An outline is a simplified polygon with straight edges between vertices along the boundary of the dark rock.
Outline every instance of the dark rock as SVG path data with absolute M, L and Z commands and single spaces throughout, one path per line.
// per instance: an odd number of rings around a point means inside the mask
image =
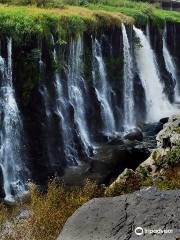
M 142 126 L 141 126 L 144 136 L 153 136 L 157 134 L 158 132 L 162 130 L 163 126 L 164 125 L 160 122 L 155 123 L 157 122 L 153 123 L 149 123 L 145 124 Z
M 161 191 L 153 187 L 149 187 L 133 193 L 112 198 L 102 198 L 94 199 L 85 204 L 76 211 L 67 221 L 60 235 L 57 240 L 67 240 L 71 239 L 76 240 L 106 240 L 104 239 L 113 240 L 126 240 L 124 239 L 133 240 L 139 239 L 154 240 L 171 240 L 179 238 L 179 231 L 178 233 L 180 218 L 180 191 Z M 146 233 L 145 230 L 170 230 L 170 233 Z M 135 234 L 135 228 L 140 227 L 143 234 L 139 236 Z
M 5 196 L 4 185 L 3 174 L 1 166 L 0 167 L 0 197 L 2 200 Z
M 99 184 L 109 184 L 110 181 L 115 178 L 126 168 L 136 169 L 138 165 L 150 156 L 150 152 L 148 149 L 148 147 L 137 141 L 132 141 L 126 140 L 120 145 L 116 145 L 102 144 L 96 148 L 94 155 L 90 161 L 79 166 L 75 167 L 70 167 L 65 170 L 65 174 L 62 178 L 66 185 L 82 185 L 85 179 L 89 178 L 96 181 Z
M 135 128 L 133 129 L 128 133 L 124 136 L 124 138 L 132 141 L 136 140 L 141 141 L 143 140 L 143 135 L 142 131 L 138 128 Z
M 160 123 L 164 124 L 168 122 L 169 118 L 170 117 L 166 117 L 161 119 L 160 118 Z
M 109 145 L 118 145 L 123 144 L 123 139 L 119 136 L 115 136 L 117 137 L 111 137 L 108 142 Z
M 88 176 L 88 172 L 89 168 L 90 168 L 88 163 L 84 163 L 84 164 L 74 167 L 70 167 L 66 168 L 64 174 L 60 179 L 61 180 L 64 182 L 66 186 L 79 186 L 83 185 L 83 184 L 85 180 Z
M 163 138 L 162 141 L 162 146 L 163 148 L 167 148 L 171 147 L 171 142 L 169 137 L 165 138 Z

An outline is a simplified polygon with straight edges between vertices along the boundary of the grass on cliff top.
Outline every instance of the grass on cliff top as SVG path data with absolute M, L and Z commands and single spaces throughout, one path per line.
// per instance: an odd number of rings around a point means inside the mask
M 125 15 L 129 16 L 133 18 L 137 24 L 145 24 L 148 20 L 149 19 L 153 20 L 156 24 L 163 23 L 166 21 L 169 22 L 180 22 L 180 12 L 163 10 L 154 5 L 153 5 L 146 3 L 133 2 L 129 1 L 115 0 L 111 2 L 111 0 L 105 0 L 106 2 L 102 4 L 88 4 L 87 6 L 88 8 L 96 10 L 101 9 L 106 11 L 115 12 L 120 12 Z
M 133 22 L 133 19 L 124 15 L 120 13 L 115 12 L 111 13 L 103 10 L 98 11 L 80 7 L 76 6 L 66 6 L 59 8 L 47 9 L 30 6 L 14 6 L 0 5 L 0 34 L 3 34 L 7 36 L 18 35 L 43 34 L 53 33 L 66 34 L 75 34 L 80 33 L 87 29 L 95 30 L 104 26 L 108 27 L 119 26 L 123 22 L 129 24 Z
M 180 22 L 180 12 L 161 10 L 156 6 L 146 3 L 127 0 L 89 0 L 85 1 L 67 0 L 49 0 L 49 4 L 43 8 L 35 7 L 34 5 L 20 6 L 22 3 L 18 1 L 18 5 L 12 5 L 16 1 L 11 1 L 8 5 L 0 4 L 0 33 L 1 35 L 17 37 L 18 36 L 22 37 L 22 35 L 28 36 L 33 34 L 40 35 L 47 35 L 51 33 L 61 35 L 61 39 L 69 35 L 80 33 L 86 30 L 95 30 L 104 27 L 109 27 L 120 26 L 121 23 L 132 24 L 135 22 L 137 24 L 145 24 L 149 18 L 158 24 L 162 24 L 166 21 L 176 22 Z

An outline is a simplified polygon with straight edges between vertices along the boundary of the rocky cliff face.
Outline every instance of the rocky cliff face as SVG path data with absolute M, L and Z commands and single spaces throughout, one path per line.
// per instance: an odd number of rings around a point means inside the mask
M 22 119 L 23 131 L 23 149 L 27 159 L 26 166 L 30 173 L 28 177 L 40 185 L 46 184 L 49 177 L 58 176 L 74 184 L 74 166 L 80 166 L 79 175 L 85 178 L 91 176 L 99 183 L 108 183 L 112 177 L 116 178 L 126 167 L 134 169 L 150 155 L 149 146 L 154 144 L 154 137 L 161 124 L 157 124 L 157 130 L 152 126 L 147 127 L 145 123 L 151 121 L 158 121 L 160 117 L 169 115 L 175 102 L 175 83 L 179 80 L 173 77 L 174 69 L 173 62 L 178 63 L 180 58 L 178 42 L 179 36 L 179 24 L 167 23 L 167 43 L 169 52 L 167 61 L 170 66 L 166 64 L 163 54 L 163 31 L 151 21 L 147 26 L 143 25 L 138 28 L 131 25 L 114 26 L 107 29 L 101 28 L 96 32 L 92 30 L 86 31 L 77 36 L 71 35 L 67 37 L 66 41 L 59 42 L 57 34 L 50 33 L 45 37 L 30 35 L 26 40 L 19 42 L 12 38 L 12 71 L 12 84 L 14 88 L 16 102 Z M 7 40 L 5 36 L 1 45 L 1 57 L 7 60 Z M 174 34 L 174 42 L 170 44 L 170 37 Z M 4 118 L 2 112 L 1 117 L 2 123 Z M 149 71 L 150 65 L 152 71 Z
M 56 175 L 61 176 L 67 165 L 77 164 L 77 160 L 83 162 L 87 162 L 91 161 L 92 151 L 87 157 L 81 138 L 82 134 L 78 131 L 76 115 L 77 108 L 72 104 L 66 103 L 70 101 L 67 96 L 69 91 L 67 85 L 69 81 L 67 74 L 68 70 L 71 39 L 67 40 L 66 44 L 60 46 L 57 42 L 56 35 L 53 39 L 31 39 L 22 46 L 13 45 L 13 63 L 14 69 L 13 76 L 18 104 L 22 114 L 26 138 L 27 153 L 29 160 L 29 167 L 33 179 L 39 183 L 44 183 L 48 177 Z M 109 90 L 108 97 L 112 103 L 111 110 L 115 120 L 116 131 L 120 132 L 123 128 L 123 100 L 123 39 L 121 30 L 115 27 L 114 29 L 104 30 L 97 33 L 85 32 L 82 37 L 83 47 L 83 62 L 81 65 L 83 72 L 82 76 L 85 81 L 85 105 L 83 106 L 91 142 L 97 142 L 103 145 L 102 151 L 107 148 L 106 144 L 110 137 L 104 132 L 101 116 L 103 103 L 97 98 L 95 89 L 93 85 L 93 60 L 92 37 L 97 39 L 101 44 L 101 49 L 106 70 L 105 74 L 107 79 L 110 91 Z M 172 102 L 174 87 L 172 83 L 172 77 L 166 70 L 162 52 L 162 32 L 151 22 L 149 30 L 151 45 L 156 54 L 160 73 L 162 80 L 166 86 L 166 91 L 169 98 Z M 61 103 L 57 100 L 60 93 L 66 107 L 66 111 L 69 115 L 68 128 L 73 129 L 70 138 L 74 140 L 70 145 L 74 148 L 76 153 L 67 153 L 68 156 L 73 155 L 74 160 L 67 161 L 64 151 L 64 139 L 62 127 L 62 120 L 59 111 L 62 111 Z M 139 125 L 145 121 L 146 112 L 145 108 L 145 93 L 137 73 L 134 82 L 134 90 L 136 93 L 134 97 L 134 102 L 136 110 L 136 120 Z M 167 26 L 168 32 L 168 36 L 176 32 L 173 45 L 168 39 L 169 46 L 173 48 L 172 51 L 176 56 L 176 60 L 180 59 L 178 43 L 179 25 L 174 25 L 170 24 Z M 131 27 L 126 27 L 128 37 L 132 49 L 135 42 L 133 31 Z M 55 73 L 59 74 L 64 96 L 58 91 L 55 81 Z M 111 152 L 114 154 L 114 145 L 118 145 L 118 139 L 115 139 L 113 148 Z M 57 63 L 54 58 L 54 49 L 57 53 Z M 119 155 L 118 147 L 115 151 L 116 159 Z M 137 71 L 136 66 L 134 66 L 134 71 Z M 133 56 L 135 53 L 131 48 Z M 121 170 L 125 169 L 123 164 Z M 78 86 L 83 91 L 82 86 Z M 101 78 L 98 74 L 97 79 Z M 110 147 L 108 145 L 108 153 Z M 100 155 L 101 159 L 104 156 Z

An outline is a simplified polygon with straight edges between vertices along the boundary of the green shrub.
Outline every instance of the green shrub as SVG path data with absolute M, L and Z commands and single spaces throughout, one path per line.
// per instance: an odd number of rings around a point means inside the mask
M 144 177 L 146 177 L 144 178 L 148 177 L 149 173 L 148 170 L 141 166 L 138 167 L 138 172 Z
M 169 151 L 167 155 L 167 163 L 171 166 L 173 166 L 180 162 L 180 148 L 178 147 L 176 148 L 175 148 Z

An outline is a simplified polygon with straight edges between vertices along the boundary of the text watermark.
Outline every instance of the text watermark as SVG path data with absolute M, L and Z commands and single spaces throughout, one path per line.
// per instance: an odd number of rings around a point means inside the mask
M 140 227 L 136 227 L 135 230 L 134 229 L 136 235 L 140 236 L 144 234 L 171 234 L 173 233 L 173 229 L 149 229 Z

